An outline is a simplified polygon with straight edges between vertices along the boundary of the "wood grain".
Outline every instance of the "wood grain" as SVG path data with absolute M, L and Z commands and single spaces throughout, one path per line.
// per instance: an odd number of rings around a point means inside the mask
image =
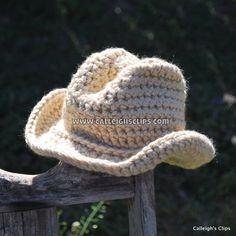
M 30 210 L 31 211 L 14 212 L 0 213 L 0 236 L 58 236 L 58 224 L 56 208 L 44 208 L 46 209 Z
M 18 210 L 12 206 L 23 208 L 31 203 L 42 204 L 46 206 L 61 206 L 92 202 L 96 202 L 102 200 L 108 200 L 129 198 L 134 196 L 134 191 L 133 178 L 121 177 L 117 177 L 106 174 L 82 170 L 64 163 L 59 162 L 57 166 L 44 173 L 36 175 L 30 175 L 18 174 L 0 170 L 0 211 L 3 212 L 15 209 Z M 30 208 L 25 207 L 30 210 L 33 206 L 31 204 Z
M 117 177 L 106 174 L 82 170 L 64 163 L 59 162 L 55 167 L 44 173 L 36 175 L 30 175 L 18 174 L 0 170 L 0 235 L 9 236 L 39 236 L 43 235 L 48 236 L 53 236 L 58 235 L 58 229 L 56 212 L 56 208 L 51 206 L 61 206 L 85 203 L 96 202 L 101 200 L 128 199 L 129 204 L 129 236 L 156 236 L 156 227 L 155 204 L 153 170 L 137 176 L 129 177 Z
M 157 234 L 156 222 L 155 207 L 155 202 L 154 179 L 154 175 L 152 170 L 148 172 L 134 177 L 135 179 L 135 194 L 133 198 L 128 201 L 129 213 L 129 236 L 156 236 Z

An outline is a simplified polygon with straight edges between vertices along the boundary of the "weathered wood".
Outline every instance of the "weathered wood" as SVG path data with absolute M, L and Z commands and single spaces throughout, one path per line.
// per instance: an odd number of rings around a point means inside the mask
M 133 178 L 121 177 L 117 177 L 101 173 L 85 171 L 61 162 L 57 166 L 44 173 L 36 175 L 30 175 L 18 174 L 0 170 L 0 211 L 8 211 L 10 206 L 5 207 L 8 204 L 15 204 L 16 207 L 22 203 L 31 203 L 33 202 L 52 206 L 69 205 L 83 203 L 96 202 L 102 200 L 106 200 L 121 199 L 133 197 L 134 193 Z
M 128 201 L 129 211 L 129 236 L 156 236 L 157 234 L 156 224 L 155 205 L 154 179 L 153 170 L 148 172 L 137 176 L 135 176 L 135 193 L 133 198 Z
M 57 228 L 57 220 L 55 208 L 50 206 L 62 206 L 83 203 L 95 202 L 102 200 L 108 200 L 129 198 L 129 224 L 130 236 L 156 236 L 156 225 L 154 187 L 154 182 L 153 171 L 148 172 L 134 177 L 117 177 L 100 173 L 82 170 L 64 163 L 60 162 L 57 166 L 44 173 L 36 175 L 30 175 L 18 174 L 0 170 L 0 213 L 0 235 L 9 236 L 21 235 L 28 236 L 53 235 L 58 235 Z
M 48 208 L 26 211 L 16 212 L 0 213 L 0 236 L 58 236 L 58 224 L 56 208 Z

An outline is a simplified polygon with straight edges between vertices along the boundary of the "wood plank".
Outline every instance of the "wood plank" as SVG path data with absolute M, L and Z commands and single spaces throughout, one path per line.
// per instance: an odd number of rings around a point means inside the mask
M 128 200 L 129 212 L 129 236 L 156 236 L 157 234 L 156 222 L 155 207 L 155 202 L 154 181 L 154 177 L 153 170 L 140 175 L 135 176 L 135 193 L 134 198 Z
M 68 205 L 84 203 L 95 202 L 102 200 L 109 200 L 129 198 L 134 196 L 133 177 L 117 177 L 106 174 L 82 170 L 64 163 L 60 162 L 57 166 L 44 173 L 36 175 L 30 175 L 18 174 L 0 170 L 0 212 L 7 211 L 11 208 L 12 204 L 16 207 L 22 207 L 21 203 L 25 204 L 34 202 L 36 203 L 54 206 Z M 14 207 L 10 210 L 17 210 Z
M 56 208 L 52 207 L 54 208 L 49 208 L 18 212 L 14 212 L 0 213 L 0 235 L 11 236 L 58 236 L 58 224 Z

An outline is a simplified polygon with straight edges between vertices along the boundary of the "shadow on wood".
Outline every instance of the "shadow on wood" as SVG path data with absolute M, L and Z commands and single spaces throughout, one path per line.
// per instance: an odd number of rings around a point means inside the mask
M 36 175 L 28 175 L 12 173 L 2 170 L 0 172 L 0 211 L 7 211 L 6 205 L 11 204 L 23 207 L 22 204 L 26 206 L 33 207 L 32 203 L 36 203 L 40 206 L 53 206 L 68 205 L 92 202 L 96 202 L 102 200 L 108 200 L 129 198 L 134 196 L 134 187 L 132 178 L 122 177 L 117 177 L 106 174 L 82 170 L 67 164 L 60 162 L 55 167 L 44 173 Z
M 56 166 L 44 173 L 36 175 L 30 175 L 18 174 L 0 170 L 0 235 L 4 235 L 13 236 L 17 235 L 28 236 L 58 236 L 58 231 L 56 210 L 55 206 L 61 206 L 85 203 L 96 202 L 102 200 L 129 199 L 129 231 L 131 236 L 156 236 L 156 226 L 153 171 L 148 172 L 137 176 L 127 177 L 117 177 L 102 173 L 94 172 L 83 170 L 61 162 L 59 162 Z

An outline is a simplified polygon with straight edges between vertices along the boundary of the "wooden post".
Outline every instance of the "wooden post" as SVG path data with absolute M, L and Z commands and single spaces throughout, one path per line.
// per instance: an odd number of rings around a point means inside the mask
M 129 211 L 129 236 L 156 236 L 157 234 L 156 223 L 155 206 L 155 202 L 154 179 L 154 174 L 152 170 L 148 172 L 134 177 L 135 181 L 134 186 L 134 197 L 128 201 Z
M 58 235 L 58 228 L 57 221 L 56 206 L 62 206 L 85 203 L 89 203 L 104 200 L 129 199 L 129 226 L 130 236 L 156 236 L 156 226 L 153 171 L 148 172 L 137 176 L 129 177 L 117 177 L 102 173 L 93 172 L 80 169 L 64 163 L 60 162 L 57 166 L 44 173 L 36 175 L 27 175 L 8 172 L 0 169 L 0 235 L 9 236 L 54 236 Z
M 33 209 L 32 210 L 20 211 L 0 213 L 0 236 L 58 236 L 58 222 L 56 208 L 52 207 L 51 208 Z

